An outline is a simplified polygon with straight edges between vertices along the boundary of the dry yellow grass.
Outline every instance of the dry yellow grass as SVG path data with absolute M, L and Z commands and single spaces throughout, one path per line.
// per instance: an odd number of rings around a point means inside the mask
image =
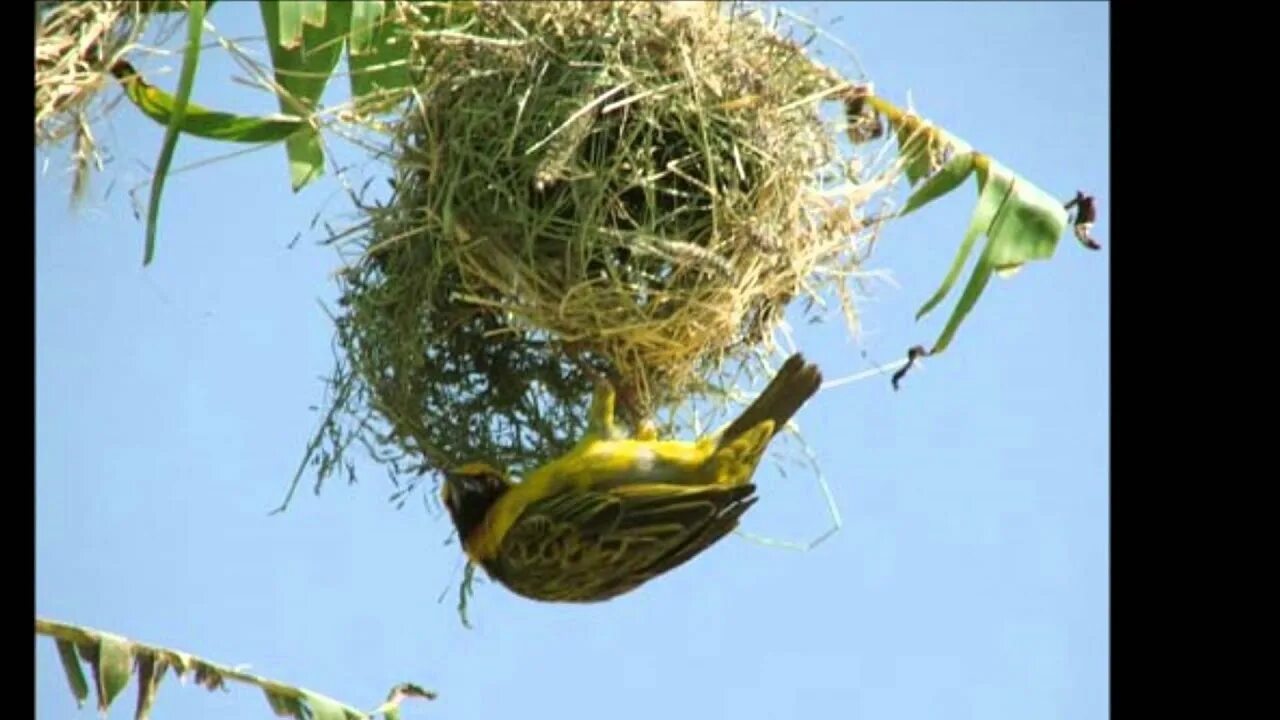
M 111 80 L 110 68 L 119 59 L 136 50 L 149 18 L 143 3 L 105 0 L 79 0 L 40 5 L 36 23 L 35 66 L 35 140 L 38 148 L 48 148 L 72 139 L 71 158 L 75 172 L 73 195 L 81 192 L 91 168 L 101 168 L 101 152 L 93 133 L 94 123 L 110 105 L 101 92 Z

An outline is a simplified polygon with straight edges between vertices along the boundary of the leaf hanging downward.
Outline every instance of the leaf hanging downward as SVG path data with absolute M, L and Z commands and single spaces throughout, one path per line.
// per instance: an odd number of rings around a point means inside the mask
M 77 707 L 82 707 L 88 696 L 88 687 L 73 643 L 66 640 L 60 639 L 55 642 L 69 685 L 77 703 Z
M 188 35 L 173 112 L 168 124 L 152 183 L 148 210 L 143 265 L 149 265 L 154 255 L 156 228 L 161 197 L 179 135 L 179 129 L 183 122 L 192 88 L 199 56 L 205 10 L 205 0 L 191 0 L 188 11 Z
M 987 167 L 983 162 L 978 168 L 977 177 L 979 192 L 979 201 L 973 212 L 971 221 L 956 256 L 941 285 L 935 293 L 917 312 L 915 319 L 919 320 L 941 302 L 950 291 L 964 266 L 978 237 L 986 233 L 1009 191 L 1009 187 L 1001 182 L 992 183 L 988 182 Z
M 967 152 L 955 156 L 938 172 L 932 176 L 912 194 L 898 216 L 902 217 L 947 194 L 956 188 L 974 171 L 974 153 Z
M 263 0 L 259 5 L 272 59 L 275 81 L 283 91 L 278 100 L 284 112 L 296 115 L 309 115 L 315 110 L 342 53 L 350 27 L 352 5 L 348 2 L 327 3 L 322 0 L 302 0 L 295 2 L 267 2 Z M 290 137 L 286 142 L 292 188 L 296 192 L 323 174 L 324 153 L 318 130 L 311 128 Z
M 99 701 L 98 708 L 101 713 L 106 713 L 110 705 L 128 683 L 132 673 L 133 655 L 130 643 L 126 639 L 104 633 L 99 638 L 95 662 L 95 682 Z

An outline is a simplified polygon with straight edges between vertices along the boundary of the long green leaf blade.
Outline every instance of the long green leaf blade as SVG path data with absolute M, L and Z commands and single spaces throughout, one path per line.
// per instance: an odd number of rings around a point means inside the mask
M 327 8 L 330 4 L 325 0 L 295 0 L 297 5 L 301 6 L 302 20 L 304 27 L 308 26 L 315 27 L 324 27 L 326 20 Z
M 168 666 L 164 659 L 156 653 L 145 651 L 138 653 L 138 695 L 135 713 L 135 720 L 148 720 L 159 685 Z
M 1026 180 L 993 163 L 993 173 L 999 172 L 1012 178 L 1010 197 L 993 223 L 989 233 L 992 244 L 992 263 L 996 268 L 1005 269 L 1014 268 L 1031 261 L 1049 259 L 1056 249 L 1059 239 L 1067 228 L 1068 215 L 1061 202 Z
M 930 351 L 930 355 L 938 355 L 948 347 L 960 325 L 975 305 L 989 281 L 995 267 L 991 261 L 990 252 L 992 246 L 990 242 L 974 269 L 963 293 L 938 340 Z
M 992 275 L 998 271 L 1008 272 L 1026 262 L 1050 257 L 1067 222 L 1066 212 L 1056 200 L 992 160 L 989 164 L 987 187 L 995 189 L 1001 198 L 987 233 L 990 240 L 963 294 L 931 354 L 941 353 L 949 345 L 962 322 L 976 304 Z
M 899 154 L 909 185 L 914 186 L 921 180 L 929 176 L 933 170 L 935 162 L 948 152 L 955 156 L 973 152 L 969 144 L 939 127 L 926 122 L 923 118 L 894 109 L 886 115 L 894 130 L 898 142 Z M 886 109 L 892 107 L 880 98 L 875 103 Z
M 359 108 L 361 101 L 382 93 L 388 102 L 398 99 L 410 84 L 407 60 L 410 42 L 408 35 L 389 13 L 389 4 L 383 0 L 357 0 L 352 5 L 351 28 L 348 47 L 348 61 L 352 94 Z
M 99 638 L 95 676 L 99 701 L 99 712 L 106 713 L 110 705 L 128 683 L 131 675 L 133 656 L 130 644 L 127 640 L 104 633 Z
M 328 698 L 304 691 L 302 697 L 302 702 L 309 711 L 308 715 L 313 720 L 347 720 L 347 713 L 343 706 Z
M 89 691 L 74 644 L 66 640 L 58 639 L 55 644 L 69 685 L 77 703 L 77 707 L 83 707 L 83 703 L 87 699 Z
M 263 689 L 269 705 L 276 716 L 294 718 L 298 720 L 303 720 L 305 716 L 299 699 L 293 695 L 278 691 L 273 688 L 268 687 Z
M 385 0 L 353 0 L 352 5 L 352 13 L 351 26 L 349 37 L 349 52 L 353 55 L 358 55 L 366 53 L 372 49 L 375 37 L 381 24 L 386 8 Z
M 290 48 L 301 48 L 303 41 L 303 3 L 296 0 L 281 1 L 277 0 L 264 0 L 261 4 L 264 17 L 269 14 L 277 19 L 279 31 L 276 41 L 280 46 Z
M 289 163 L 292 190 L 296 192 L 323 174 L 324 153 L 323 144 L 318 132 L 306 131 L 291 137 L 286 141 L 286 146 Z
M 149 711 L 156 687 L 167 669 L 171 667 L 179 680 L 192 673 L 196 684 L 208 690 L 225 689 L 228 681 L 256 686 L 263 690 L 272 709 L 278 715 L 305 719 L 304 710 L 319 710 L 319 717 L 366 718 L 367 714 L 354 707 L 304 689 L 248 673 L 240 669 L 217 664 L 181 651 L 138 642 L 99 630 L 35 617 L 36 636 L 48 636 L 54 640 L 74 695 L 88 698 L 88 689 L 77 656 L 90 667 L 101 705 L 106 707 L 127 684 L 136 658 L 139 675 L 139 699 L 136 717 L 142 717 Z M 402 683 L 393 687 L 383 708 L 393 707 L 407 697 L 436 698 L 435 692 L 410 683 Z
M 922 179 L 928 175 L 931 165 L 931 151 L 933 145 L 930 130 L 917 120 L 910 122 L 904 122 L 895 129 L 899 148 L 899 156 L 904 160 L 904 171 L 910 185 L 914 186 Z
M 161 197 L 186 111 L 198 63 L 205 10 L 205 0 L 191 0 L 188 14 L 188 35 L 173 112 L 166 130 L 150 193 L 143 264 L 148 266 L 154 257 L 156 228 Z
M 905 216 L 954 190 L 972 173 L 974 165 L 974 153 L 963 153 L 953 157 L 940 171 L 932 176 L 911 195 L 904 207 L 898 214 L 899 217 Z
M 931 298 L 917 311 L 916 320 L 920 319 L 940 303 L 950 291 L 967 261 L 976 240 L 989 230 L 1002 204 L 1010 191 L 1009 185 L 1003 178 L 990 181 L 986 171 L 979 169 L 978 174 L 979 200 L 971 217 L 971 221 L 956 256 L 941 285 Z
M 287 114 L 307 116 L 314 112 L 342 53 L 350 27 L 352 7 L 350 2 L 337 2 L 330 5 L 312 0 L 305 2 L 270 2 L 263 0 L 259 3 L 273 63 L 275 80 L 283 91 L 278 99 L 282 109 Z M 318 131 L 313 128 L 290 137 L 286 142 L 292 187 L 295 192 L 323 174 L 324 154 Z
M 283 141 L 291 135 L 309 126 L 303 119 L 280 116 L 270 117 L 245 116 L 211 110 L 189 101 L 179 129 L 185 134 L 215 140 L 242 143 L 267 143 Z M 124 87 L 126 96 L 146 116 L 167 127 L 175 114 L 176 98 L 160 89 L 147 83 L 127 61 L 119 61 L 111 70 Z

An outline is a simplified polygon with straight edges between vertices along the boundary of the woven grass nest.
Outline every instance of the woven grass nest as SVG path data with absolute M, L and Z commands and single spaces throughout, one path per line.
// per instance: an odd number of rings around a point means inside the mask
M 679 407 L 724 396 L 729 376 L 767 357 L 789 306 L 802 298 L 839 299 L 848 318 L 854 318 L 850 284 L 872 227 L 861 210 L 888 179 L 859 177 L 819 110 L 824 100 L 839 102 L 854 86 L 808 59 L 803 49 L 754 16 L 703 3 L 593 2 L 447 3 L 428 16 L 400 8 L 413 36 L 411 67 L 418 84 L 407 113 L 388 130 L 394 175 L 392 198 L 371 208 L 354 237 L 360 257 L 342 273 L 338 336 L 345 360 L 336 379 L 340 403 L 359 405 L 391 427 L 378 441 L 419 459 L 423 471 L 478 457 L 522 471 L 567 449 L 582 428 L 594 377 L 604 375 L 618 388 L 621 421 L 655 418 L 670 433 Z

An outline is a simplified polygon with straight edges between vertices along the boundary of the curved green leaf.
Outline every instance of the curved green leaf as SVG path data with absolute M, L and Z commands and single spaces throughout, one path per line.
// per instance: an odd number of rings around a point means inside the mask
M 974 153 L 966 152 L 952 157 L 942 169 L 932 176 L 911 195 L 898 216 L 902 217 L 945 195 L 955 189 L 970 175 L 974 167 Z
M 938 290 L 917 312 L 915 319 L 919 320 L 941 302 L 950 291 L 964 266 L 978 237 L 987 232 L 996 217 L 1001 206 L 1011 189 L 1006 179 L 1002 177 L 990 179 L 986 170 L 981 166 L 978 171 L 979 201 L 973 212 L 970 223 L 953 263 Z
M 99 701 L 99 712 L 106 713 L 110 705 L 128 683 L 132 673 L 133 655 L 130 643 L 125 639 L 104 633 L 99 636 L 95 673 L 95 680 Z
M 904 160 L 904 170 L 909 184 L 913 186 L 929 174 L 931 167 L 931 156 L 935 143 L 932 128 L 925 125 L 917 118 L 910 116 L 904 116 L 904 121 L 895 127 L 899 150 L 899 156 Z
M 164 659 L 155 653 L 144 651 L 138 653 L 138 699 L 135 714 L 135 720 L 148 720 L 153 703 L 160 683 L 168 666 Z
M 301 8 L 302 22 L 305 30 L 306 26 L 321 28 L 325 26 L 328 9 L 331 4 L 326 0 L 294 0 L 291 4 Z M 334 2 L 332 6 L 335 8 L 343 2 Z M 282 7 L 281 13 L 288 11 Z
M 300 700 L 306 707 L 308 717 L 312 720 L 349 720 L 348 709 L 336 702 L 328 698 L 304 691 Z M 355 719 L 363 717 L 363 713 L 354 715 Z
M 74 643 L 68 640 L 58 639 L 55 644 L 69 685 L 76 700 L 78 707 L 82 707 L 88 696 L 88 687 L 76 651 Z
M 198 660 L 193 660 L 192 665 L 193 673 L 196 684 L 208 690 L 225 689 L 225 676 L 221 668 L 213 664 Z
M 211 110 L 189 101 L 179 129 L 185 134 L 214 140 L 243 143 L 267 143 L 283 141 L 291 135 L 309 126 L 302 118 L 280 116 L 270 117 L 245 116 Z M 176 98 L 148 83 L 125 61 L 119 61 L 111 70 L 123 86 L 126 95 L 139 110 L 158 123 L 168 126 L 175 114 Z
M 436 693 L 422 688 L 412 683 L 403 683 L 392 688 L 385 703 L 368 713 L 370 717 L 381 715 L 388 720 L 399 720 L 399 706 L 406 698 L 415 697 L 430 700 L 436 699 Z
M 384 0 L 356 0 L 351 7 L 351 26 L 348 44 L 348 61 L 352 94 L 357 101 L 377 93 L 392 93 L 390 100 L 395 100 L 394 92 L 409 88 L 410 82 L 407 60 L 410 43 L 408 35 L 400 24 L 394 22 L 388 11 L 391 6 Z
M 360 55 L 370 52 L 374 46 L 374 39 L 379 33 L 380 27 L 386 8 L 385 0 L 353 0 L 352 5 L 352 13 L 349 40 L 349 54 L 354 55 Z
M 73 692 L 79 701 L 87 697 L 88 691 L 76 654 L 91 666 L 98 691 L 100 708 L 104 710 L 128 682 L 136 657 L 138 670 L 139 698 L 136 719 L 145 720 L 155 696 L 159 682 L 167 668 L 171 667 L 180 679 L 189 672 L 194 673 L 196 684 L 210 690 L 225 688 L 228 680 L 257 686 L 263 690 L 273 712 L 280 716 L 298 718 L 340 718 L 344 720 L 368 717 L 362 711 L 313 692 L 247 673 L 239 669 L 216 664 L 180 651 L 136 642 L 105 632 L 36 617 L 36 634 L 53 637 Z M 376 712 L 387 712 L 395 709 L 402 700 L 408 697 L 435 699 L 435 693 L 410 683 L 401 683 L 392 688 L 385 703 Z
M 993 163 L 992 171 L 1008 175 L 1011 179 L 1011 195 L 992 224 L 989 233 L 992 244 L 991 259 L 995 267 L 1005 269 L 1016 267 L 1031 261 L 1047 259 L 1054 253 L 1059 239 L 1068 226 L 1068 213 L 1060 202 L 1029 182 Z
M 342 53 L 350 27 L 352 7 L 350 2 L 327 3 L 320 0 L 304 0 L 297 2 L 273 2 L 261 0 L 259 4 L 272 59 L 275 80 L 284 91 L 278 99 L 283 112 L 306 116 L 315 110 Z M 324 154 L 318 131 L 313 128 L 289 137 L 286 141 L 292 187 L 295 192 L 323 174 Z
M 994 272 L 1006 278 L 1027 262 L 1049 258 L 1055 250 L 1058 240 L 1067 225 L 1067 214 L 1058 201 L 994 161 L 989 161 L 986 187 L 975 215 L 975 224 L 994 207 L 996 211 L 987 226 L 988 243 L 961 298 L 931 353 L 936 354 L 946 349 L 963 320 L 976 304 Z M 966 246 L 971 242 L 971 236 L 966 236 Z M 968 253 L 968 248 L 962 246 L 962 252 Z
M 972 146 L 939 127 L 929 123 L 916 114 L 903 112 L 884 99 L 876 96 L 870 96 L 866 99 L 878 111 L 884 114 L 895 133 L 901 158 L 909 185 L 914 186 L 921 180 L 930 176 L 934 168 L 934 163 L 948 154 L 960 155 L 972 152 Z
M 950 343 L 962 322 L 976 304 L 989 281 L 995 266 L 991 261 L 991 250 L 993 245 L 989 243 L 974 269 L 963 293 L 938 340 L 930 351 L 930 355 L 935 355 L 944 351 Z
M 302 16 L 302 6 L 305 2 L 293 1 L 281 3 L 277 0 L 273 0 L 269 3 L 264 0 L 261 6 L 264 14 L 271 13 L 277 18 L 279 30 L 277 41 L 280 47 L 291 48 L 301 48 L 303 31 Z
M 305 716 L 299 698 L 291 694 L 280 692 L 270 686 L 263 689 L 273 713 L 278 717 L 286 717 L 304 720 Z
M 205 0 L 192 0 L 189 7 L 187 44 L 184 53 L 177 94 L 173 106 L 173 111 L 169 120 L 152 184 L 148 212 L 143 265 L 149 265 L 154 256 L 156 228 L 161 197 L 178 138 L 180 128 L 185 116 L 198 62 L 205 10 Z

